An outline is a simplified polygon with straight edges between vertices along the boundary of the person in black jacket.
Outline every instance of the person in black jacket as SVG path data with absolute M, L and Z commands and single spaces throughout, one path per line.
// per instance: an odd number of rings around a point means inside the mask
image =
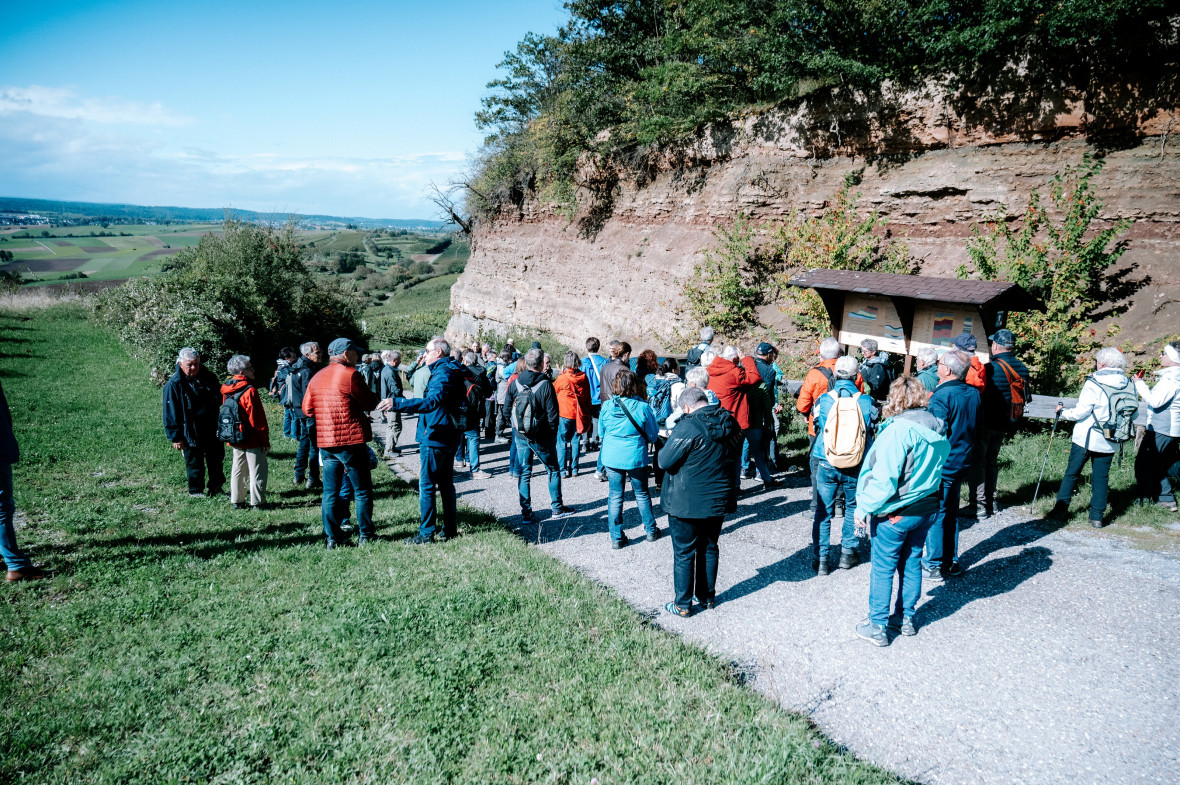
M 989 337 L 991 361 L 984 366 L 985 384 L 982 396 L 981 422 L 975 462 L 968 479 L 969 498 L 975 501 L 974 510 L 968 508 L 966 518 L 973 512 L 977 518 L 989 517 L 1000 511 L 996 496 L 999 451 L 1003 441 L 1015 431 L 1020 419 L 1013 407 L 1014 388 L 1019 388 L 1019 397 L 1027 403 L 1031 394 L 1031 378 L 1029 370 L 1013 351 L 1015 340 L 1011 330 L 1001 329 Z
M 489 479 L 492 475 L 480 469 L 479 447 L 483 418 L 484 401 L 494 390 L 486 376 L 483 366 L 479 365 L 477 355 L 470 351 L 465 353 L 463 361 L 466 404 L 464 415 L 464 437 L 459 446 L 459 454 L 461 465 L 469 468 L 473 479 Z
M 6 582 L 33 580 L 45 577 L 45 571 L 33 565 L 27 555 L 19 549 L 15 535 L 14 522 L 15 512 L 13 476 L 12 467 L 19 459 L 19 448 L 15 436 L 9 407 L 1 385 L 0 388 L 0 552 L 7 569 Z
M 163 387 L 163 422 L 166 435 L 176 450 L 183 452 L 186 466 L 189 495 L 193 497 L 203 496 L 207 469 L 208 495 L 212 497 L 220 494 L 225 481 L 224 466 L 224 445 L 216 436 L 216 422 L 221 403 L 220 382 L 211 372 L 202 367 L 199 354 L 194 348 L 184 347 L 178 354 L 176 371 Z
M 543 351 L 533 347 L 524 356 L 521 362 L 524 367 L 506 393 L 504 410 L 512 423 L 520 474 L 518 488 L 523 523 L 529 524 L 537 522 L 531 507 L 530 481 L 534 455 L 548 472 L 548 485 L 553 519 L 566 518 L 575 511 L 563 504 L 560 471 L 556 455 L 556 440 L 559 417 L 559 408 L 552 382 L 542 373 Z M 520 432 L 521 424 L 516 422 L 516 400 L 522 396 L 531 396 L 535 423 L 534 431 L 529 435 Z
M 320 485 L 320 469 L 316 454 L 316 443 L 315 420 L 304 413 L 302 406 L 304 395 L 311 378 L 321 369 L 322 351 L 318 342 L 306 342 L 300 346 L 301 357 L 293 365 L 288 375 L 284 406 L 293 413 L 295 435 L 298 442 L 294 467 L 294 484 L 312 488 Z
M 674 599 L 664 607 L 668 612 L 680 616 L 691 615 L 693 596 L 702 609 L 714 608 L 715 586 L 719 552 L 718 541 L 725 514 L 735 511 L 738 490 L 736 470 L 743 441 L 742 431 L 733 416 L 718 404 L 709 404 L 706 392 L 697 388 L 685 388 L 676 404 L 683 412 L 657 457 L 666 474 L 661 497 L 661 506 L 668 515 L 674 555 Z

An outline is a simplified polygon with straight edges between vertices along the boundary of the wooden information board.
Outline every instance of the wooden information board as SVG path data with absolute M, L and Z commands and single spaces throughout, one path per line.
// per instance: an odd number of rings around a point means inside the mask
M 987 336 L 982 317 L 977 309 L 959 304 L 933 302 L 919 304 L 915 309 L 912 337 L 910 343 L 910 354 L 916 354 L 920 349 L 930 346 L 940 350 L 950 348 L 955 337 L 967 331 L 976 337 L 977 344 L 976 354 L 983 362 L 989 359 Z
M 863 339 L 870 338 L 877 341 L 880 350 L 904 355 L 907 351 L 906 340 L 903 325 L 891 300 L 887 297 L 852 293 L 845 295 L 844 310 L 838 340 L 845 345 L 858 346 Z

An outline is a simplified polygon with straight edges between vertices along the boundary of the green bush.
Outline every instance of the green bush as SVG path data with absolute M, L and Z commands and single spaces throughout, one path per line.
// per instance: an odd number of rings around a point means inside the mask
M 281 230 L 230 220 L 221 235 L 206 234 L 197 245 L 173 256 L 166 271 L 155 277 L 134 279 L 117 288 L 106 290 L 95 299 L 94 319 L 114 330 L 135 355 L 148 363 L 153 379 L 161 384 L 172 372 L 177 350 L 187 345 L 197 349 L 217 373 L 231 354 L 244 353 L 265 364 L 280 347 L 314 339 L 323 343 L 339 336 L 360 338 L 359 306 L 332 283 L 316 277 L 305 265 L 291 226 Z
M 450 318 L 450 311 L 446 309 L 406 314 L 382 314 L 367 321 L 368 330 L 375 342 L 400 347 L 420 347 L 433 337 L 444 332 Z

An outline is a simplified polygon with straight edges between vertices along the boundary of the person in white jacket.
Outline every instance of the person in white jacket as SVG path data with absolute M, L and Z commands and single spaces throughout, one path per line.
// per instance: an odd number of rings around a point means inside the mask
M 1110 420 L 1110 404 L 1107 390 L 1122 390 L 1132 383 L 1125 373 L 1127 358 L 1118 348 L 1107 347 L 1098 351 L 1095 358 L 1097 371 L 1084 382 L 1076 407 L 1066 410 L 1059 404 L 1056 411 L 1062 418 L 1075 422 L 1068 465 L 1056 498 L 1056 504 L 1046 517 L 1053 520 L 1066 521 L 1069 517 L 1069 505 L 1083 467 L 1088 460 L 1092 463 L 1091 494 L 1089 519 L 1094 528 L 1102 528 L 1107 503 L 1109 472 L 1117 446 L 1110 443 L 1103 435 L 1102 424 Z
M 1159 503 L 1177 512 L 1173 484 L 1180 475 L 1180 340 L 1165 344 L 1161 357 L 1162 369 L 1156 372 L 1159 381 L 1150 389 L 1142 379 L 1134 379 L 1140 398 L 1151 408 L 1145 434 L 1136 457 L 1135 470 L 1138 498 L 1145 503 Z

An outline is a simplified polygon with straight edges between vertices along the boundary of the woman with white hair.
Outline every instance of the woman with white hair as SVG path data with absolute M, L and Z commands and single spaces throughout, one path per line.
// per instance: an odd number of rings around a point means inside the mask
M 1086 378 L 1076 406 L 1066 411 L 1059 402 L 1055 411 L 1062 418 L 1075 422 L 1072 434 L 1072 443 L 1067 468 L 1053 508 L 1045 517 L 1063 522 L 1069 520 L 1069 505 L 1081 472 L 1087 461 L 1092 463 L 1092 488 L 1089 513 L 1089 520 L 1094 528 L 1101 528 L 1107 504 L 1109 472 L 1113 457 L 1121 441 L 1112 443 L 1105 426 L 1114 419 L 1112 415 L 1119 407 L 1117 401 L 1125 400 L 1128 394 L 1138 400 L 1134 387 L 1125 372 L 1127 361 L 1125 356 L 1118 348 L 1106 347 L 1098 351 L 1095 358 L 1097 372 Z
M 230 444 L 232 455 L 232 467 L 230 481 L 230 502 L 235 509 L 246 509 L 246 498 L 253 509 L 265 509 L 268 472 L 269 432 L 266 414 L 254 383 L 255 373 L 250 356 L 236 354 L 227 362 L 227 371 L 232 377 L 220 387 L 223 403 L 231 399 L 236 401 L 241 428 L 239 441 Z

